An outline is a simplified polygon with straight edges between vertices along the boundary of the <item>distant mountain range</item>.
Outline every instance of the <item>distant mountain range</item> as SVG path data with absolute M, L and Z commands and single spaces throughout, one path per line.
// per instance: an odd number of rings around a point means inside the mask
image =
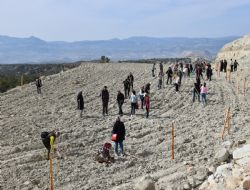
M 56 62 L 54 63 L 63 62 L 72 62 L 80 60 L 91 60 L 98 59 L 103 55 L 108 56 L 112 60 L 142 59 L 155 58 L 190 57 L 196 56 L 210 59 L 216 56 L 217 52 L 226 44 L 240 37 L 237 36 L 226 37 L 218 38 L 164 38 L 142 37 L 133 37 L 126 39 L 117 39 L 92 41 L 65 42 L 61 41 L 47 42 L 35 37 L 23 38 L 9 37 L 0 35 L 0 64 L 11 63 L 39 63 Z

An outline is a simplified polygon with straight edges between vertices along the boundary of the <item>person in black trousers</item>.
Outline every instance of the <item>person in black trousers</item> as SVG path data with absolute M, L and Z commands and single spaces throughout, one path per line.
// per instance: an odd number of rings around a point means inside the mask
M 130 89 L 129 79 L 128 78 L 124 81 L 123 82 L 124 86 L 124 90 L 125 98 L 128 98 L 129 97 Z
M 121 156 L 125 155 L 124 154 L 123 141 L 125 140 L 125 136 L 126 130 L 125 132 L 125 127 L 124 123 L 120 120 L 120 118 L 119 116 L 116 120 L 116 121 L 113 127 L 112 134 L 112 135 L 116 135 L 116 139 L 114 140 L 115 144 L 115 152 L 117 156 L 119 155 L 118 150 L 118 145 L 120 146 L 121 152 Z
M 169 67 L 166 73 L 167 75 L 167 86 L 169 82 L 171 84 L 172 84 L 172 80 L 173 72 L 171 67 Z
M 130 75 L 128 77 L 131 91 L 133 91 L 134 77 L 132 73 L 130 73 Z
M 108 107 L 109 97 L 109 93 L 107 89 L 107 86 L 104 86 L 103 91 L 102 89 L 101 95 L 103 107 L 103 116 L 105 116 L 105 114 L 108 115 Z
M 39 77 L 36 79 L 37 93 L 39 94 L 43 93 L 41 92 L 42 82 L 41 77 Z
M 78 108 L 80 111 L 80 117 L 82 117 L 82 115 L 84 107 L 84 101 L 82 93 L 82 91 L 80 91 L 77 96 L 77 100 Z
M 193 94 L 193 102 L 195 102 L 195 98 L 197 94 L 198 101 L 200 102 L 200 87 L 201 87 L 199 83 L 194 83 Z
M 125 97 L 123 96 L 125 95 L 120 92 L 122 91 L 118 91 L 117 97 L 117 101 L 119 110 L 119 115 L 123 115 L 122 105 L 123 105 Z

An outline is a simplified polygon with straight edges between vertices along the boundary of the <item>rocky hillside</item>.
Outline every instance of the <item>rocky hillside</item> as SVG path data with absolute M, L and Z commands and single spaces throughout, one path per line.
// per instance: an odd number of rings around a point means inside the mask
M 197 189 L 214 171 L 208 168 L 217 168 L 216 154 L 223 143 L 220 136 L 223 125 L 225 108 L 231 107 L 233 116 L 230 134 L 225 135 L 225 141 L 236 142 L 250 137 L 249 115 L 250 103 L 249 95 L 243 96 L 241 87 L 238 93 L 234 83 L 229 83 L 225 81 L 224 73 L 207 83 L 209 90 L 207 106 L 203 106 L 198 102 L 192 102 L 192 88 L 195 77 L 184 79 L 179 93 L 176 93 L 172 85 L 165 85 L 165 89 L 157 90 L 158 79 L 152 77 L 151 72 L 152 64 L 129 64 L 125 63 L 107 64 L 84 63 L 78 67 L 65 72 L 44 77 L 43 96 L 38 96 L 34 84 L 27 84 L 22 88 L 18 87 L 9 91 L 0 97 L 0 189 L 7 190 L 49 190 L 49 163 L 46 159 L 46 151 L 40 138 L 41 131 L 57 129 L 61 131 L 63 135 L 59 138 L 58 146 L 64 159 L 53 158 L 54 180 L 55 189 L 66 190 L 145 190 L 149 185 L 151 190 Z M 112 125 L 117 117 L 118 109 L 116 102 L 117 90 L 123 90 L 123 81 L 131 71 L 135 77 L 135 88 L 138 92 L 140 87 L 148 82 L 152 83 L 151 98 L 151 110 L 149 120 L 144 117 L 145 110 L 137 110 L 135 117 L 130 118 L 130 104 L 127 99 L 124 106 L 125 114 L 122 118 L 126 126 L 125 156 L 116 158 L 115 163 L 109 166 L 95 162 L 94 157 L 97 150 L 104 143 L 110 140 Z M 103 118 L 101 101 L 99 95 L 104 85 L 108 86 L 110 93 L 109 116 Z M 83 118 L 79 118 L 79 113 L 76 109 L 76 93 L 82 89 L 85 100 L 85 110 Z M 173 121 L 175 125 L 175 159 L 171 160 L 171 137 L 170 126 Z M 232 73 L 232 78 L 235 82 L 236 73 Z M 242 76 L 247 74 L 240 71 Z
M 250 34 L 248 34 L 243 37 L 236 40 L 232 42 L 227 44 L 221 49 L 216 58 L 216 62 L 218 62 L 222 59 L 228 59 L 226 60 L 235 59 L 241 64 L 242 62 L 243 64 L 248 63 L 250 63 Z

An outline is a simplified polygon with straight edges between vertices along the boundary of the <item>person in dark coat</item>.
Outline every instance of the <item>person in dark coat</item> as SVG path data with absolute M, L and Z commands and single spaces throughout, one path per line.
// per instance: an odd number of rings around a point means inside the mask
M 234 64 L 234 71 L 237 71 L 237 66 L 239 65 L 237 61 L 235 59 Z
M 151 84 L 149 83 L 148 82 L 145 86 L 145 93 L 150 94 L 150 88 Z
M 221 60 L 220 63 L 220 72 L 223 72 L 224 66 L 224 60 Z
M 125 132 L 125 127 L 124 123 L 120 120 L 120 118 L 119 116 L 116 120 L 116 121 L 113 127 L 112 134 L 112 135 L 116 135 L 116 139 L 114 140 L 115 144 L 115 152 L 118 157 L 119 154 L 118 149 L 118 145 L 119 145 L 121 150 L 121 154 L 122 156 L 124 155 L 123 142 L 125 140 L 125 136 L 126 130 Z
M 130 88 L 132 92 L 133 89 L 134 77 L 132 73 L 131 72 L 129 76 L 128 76 Z
M 155 77 L 155 71 L 156 69 L 155 64 L 154 62 L 152 69 L 152 77 Z
M 200 103 L 200 87 L 201 87 L 199 83 L 194 83 L 193 94 L 193 102 L 195 102 L 196 97 L 195 99 L 196 95 L 197 95 L 198 100 Z
M 169 67 L 166 73 L 167 75 L 167 86 L 169 82 L 171 84 L 172 84 L 172 80 L 173 72 L 171 67 Z
M 210 64 L 207 69 L 207 74 L 206 72 L 207 76 L 207 80 L 211 81 L 212 73 L 213 75 L 212 69 Z
M 224 60 L 223 68 L 224 72 L 227 72 L 227 60 Z
M 163 73 L 163 65 L 161 61 L 159 65 L 160 71 L 160 73 Z
M 39 77 L 36 79 L 37 93 L 40 94 L 41 94 L 41 92 L 42 82 L 41 77 Z
M 84 107 L 84 101 L 82 93 L 82 91 L 80 91 L 77 96 L 77 100 L 78 108 L 80 111 L 80 117 L 82 117 L 82 115 Z
M 234 70 L 234 63 L 232 59 L 231 58 L 230 68 L 230 72 L 233 72 Z
M 148 94 L 146 93 L 145 95 L 144 102 L 146 109 L 146 115 L 145 113 L 147 119 L 149 117 L 150 103 L 150 98 Z
M 123 106 L 124 100 L 125 98 L 123 93 L 120 92 L 122 91 L 118 91 L 117 97 L 117 101 L 119 109 L 119 115 L 123 115 L 122 104 Z
M 124 90 L 125 98 L 128 98 L 129 97 L 130 89 L 129 79 L 125 79 L 127 80 L 123 81 L 124 86 Z
M 107 86 L 104 86 L 103 91 L 102 89 L 101 95 L 103 107 L 103 116 L 105 116 L 105 114 L 108 115 L 108 107 L 109 97 L 109 93 L 107 89 Z

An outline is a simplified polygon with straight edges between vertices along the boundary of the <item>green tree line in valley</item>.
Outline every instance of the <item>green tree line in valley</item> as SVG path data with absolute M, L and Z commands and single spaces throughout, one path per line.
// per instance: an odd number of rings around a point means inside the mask
M 20 86 L 21 84 L 21 75 L 15 75 L 7 74 L 9 75 L 1 74 L 0 75 L 0 93 L 6 92 L 8 90 L 17 87 L 15 86 Z M 23 83 L 26 84 L 36 80 L 37 75 L 23 75 Z

